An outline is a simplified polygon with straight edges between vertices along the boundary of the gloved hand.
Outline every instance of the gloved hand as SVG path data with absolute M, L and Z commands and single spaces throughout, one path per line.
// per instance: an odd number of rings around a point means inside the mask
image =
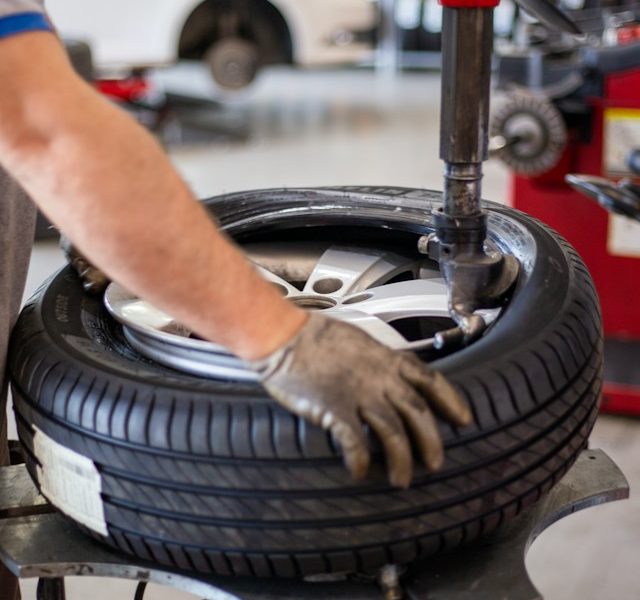
M 68 262 L 74 269 L 80 278 L 84 289 L 88 294 L 97 295 L 103 293 L 110 282 L 109 278 L 100 270 L 92 265 L 77 249 L 66 236 L 61 235 L 60 242 L 60 246 Z
M 390 483 L 399 487 L 409 487 L 412 477 L 412 455 L 408 432 L 410 432 L 428 469 L 435 472 L 443 464 L 443 447 L 430 406 L 440 415 L 457 426 L 469 425 L 472 418 L 469 408 L 442 374 L 427 367 L 415 355 L 391 350 L 354 326 L 313 313 L 303 328 L 291 342 L 265 359 L 253 363 L 266 389 L 276 401 L 297 415 L 329 431 L 341 446 L 345 463 L 354 478 L 361 479 L 367 474 L 370 458 L 363 423 L 368 424 L 379 438 L 386 452 Z

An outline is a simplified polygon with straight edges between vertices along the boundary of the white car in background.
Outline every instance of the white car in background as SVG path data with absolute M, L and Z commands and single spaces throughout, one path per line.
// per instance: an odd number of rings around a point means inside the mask
M 377 3 L 372 0 L 70 0 L 47 0 L 46 5 L 54 23 L 63 37 L 84 40 L 92 46 L 96 66 L 101 74 L 118 75 L 140 69 L 172 64 L 181 59 L 203 59 L 209 64 L 213 78 L 223 87 L 234 89 L 245 87 L 253 80 L 260 67 L 269 64 L 291 64 L 306 66 L 359 62 L 370 57 L 374 47 L 374 32 L 378 23 Z

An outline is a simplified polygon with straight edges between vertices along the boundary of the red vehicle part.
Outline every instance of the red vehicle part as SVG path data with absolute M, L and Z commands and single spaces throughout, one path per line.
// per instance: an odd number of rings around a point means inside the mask
M 134 102 L 143 98 L 150 92 L 150 84 L 147 79 L 141 76 L 133 76 L 125 79 L 105 79 L 96 81 L 96 86 L 99 92 L 108 97 L 125 102 Z
M 618 40 L 620 44 L 630 43 L 639 39 L 640 39 L 640 25 L 634 24 L 619 29 L 617 36 Z
M 625 143 L 635 143 L 640 148 L 640 64 L 638 69 L 606 76 L 603 97 L 589 99 L 592 110 L 592 128 L 589 140 L 581 139 L 580 132 L 571 131 L 569 145 L 559 165 L 551 171 L 537 177 L 513 176 L 511 197 L 513 206 L 546 222 L 569 240 L 583 257 L 595 281 L 602 305 L 605 335 L 605 384 L 603 402 L 603 411 L 640 415 L 640 225 L 624 217 L 611 215 L 563 182 L 566 173 L 582 173 L 614 178 L 629 174 L 623 173 L 615 153 L 622 154 L 625 134 L 629 139 Z

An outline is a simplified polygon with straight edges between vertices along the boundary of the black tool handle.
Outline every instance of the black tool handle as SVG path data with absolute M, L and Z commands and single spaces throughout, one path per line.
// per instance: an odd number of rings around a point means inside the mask
M 564 178 L 573 188 L 594 200 L 609 212 L 622 215 L 640 222 L 640 188 L 632 183 L 624 180 L 617 184 L 605 178 L 594 176 L 569 174 Z

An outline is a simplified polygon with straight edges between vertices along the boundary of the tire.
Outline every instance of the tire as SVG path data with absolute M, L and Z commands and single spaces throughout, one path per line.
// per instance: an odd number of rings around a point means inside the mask
M 222 87 L 229 90 L 237 90 L 247 87 L 254 81 L 259 69 L 259 59 L 258 48 L 253 42 L 239 38 L 225 38 L 214 43 L 205 55 L 205 60 L 209 66 L 211 74 L 215 82 Z
M 84 294 L 77 278 L 68 267 L 56 275 L 25 306 L 13 335 L 9 363 L 18 428 L 32 476 L 38 481 L 40 456 L 34 453 L 34 426 L 56 442 L 95 462 L 101 481 L 100 498 L 109 534 L 94 536 L 126 552 L 178 569 L 236 575 L 292 577 L 329 572 L 368 572 L 388 562 L 403 563 L 449 549 L 495 529 L 541 497 L 562 476 L 585 445 L 597 414 L 601 388 L 602 338 L 598 302 L 590 276 L 574 249 L 543 225 L 514 209 L 488 204 L 492 242 L 517 256 L 524 267 L 510 302 L 490 331 L 478 342 L 435 363 L 463 393 L 473 409 L 474 425 L 462 431 L 440 423 L 447 452 L 444 468 L 432 476 L 418 466 L 411 489 L 398 491 L 387 486 L 382 453 L 373 439 L 374 461 L 366 482 L 352 482 L 342 465 L 340 454 L 326 434 L 276 406 L 258 384 L 201 379 L 164 368 L 136 355 L 98 300 Z M 415 247 L 416 236 L 430 231 L 425 217 L 442 198 L 435 192 L 394 188 L 344 188 L 313 190 L 274 190 L 225 196 L 205 202 L 231 235 L 243 242 L 260 235 L 335 235 L 348 227 L 349 238 L 406 239 Z

